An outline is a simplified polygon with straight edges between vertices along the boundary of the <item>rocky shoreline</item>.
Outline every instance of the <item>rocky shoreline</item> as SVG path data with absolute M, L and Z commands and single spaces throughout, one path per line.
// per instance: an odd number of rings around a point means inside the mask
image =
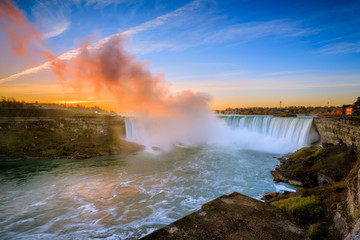
M 281 193 L 273 192 L 267 193 L 262 197 L 263 202 L 235 193 L 220 197 L 203 205 L 201 210 L 186 216 L 173 223 L 146 236 L 142 239 L 273 239 L 312 239 L 335 240 L 342 239 L 351 240 L 360 239 L 360 139 L 359 135 L 360 131 L 359 119 L 322 117 L 314 119 L 314 123 L 321 137 L 320 141 L 313 146 L 300 149 L 296 152 L 280 158 L 280 165 L 272 173 L 274 180 L 288 183 L 301 187 L 295 192 L 285 192 Z
M 307 229 L 307 239 L 360 239 L 360 171 L 360 140 L 359 136 L 360 128 L 360 123 L 358 119 L 346 118 L 315 118 L 314 123 L 320 134 L 321 138 L 320 142 L 314 146 L 300 149 L 294 153 L 285 156 L 279 159 L 281 164 L 272 172 L 275 181 L 289 183 L 301 187 L 294 193 L 266 193 L 263 198 L 266 203 L 283 209 L 293 220 L 297 222 L 305 229 Z

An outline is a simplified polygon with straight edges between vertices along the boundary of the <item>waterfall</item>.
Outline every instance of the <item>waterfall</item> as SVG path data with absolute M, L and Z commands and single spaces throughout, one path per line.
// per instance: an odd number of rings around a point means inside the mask
M 263 116 L 221 116 L 232 129 L 245 129 L 249 131 L 254 132 L 261 134 L 265 136 L 269 136 L 273 137 L 277 139 L 285 139 L 289 142 L 299 146 L 305 146 L 317 141 L 320 138 L 312 124 L 312 117 L 285 117 Z
M 125 126 L 126 136 L 126 140 L 131 142 L 135 142 L 137 138 L 135 125 L 134 125 L 133 121 L 135 120 L 132 118 L 126 117 L 125 120 Z
M 263 116 L 252 116 L 230 115 L 228 116 L 219 116 L 211 120 L 197 119 L 185 122 L 181 121 L 176 124 L 168 125 L 164 119 L 142 119 L 131 117 L 125 118 L 126 140 L 143 145 L 148 149 L 159 149 L 167 151 L 172 149 L 174 145 L 188 147 L 206 144 L 221 146 L 232 146 L 239 147 L 243 149 L 249 149 L 267 152 L 282 153 L 292 152 L 304 146 L 308 146 L 317 141 L 319 136 L 314 126 L 313 126 L 311 117 L 285 117 Z M 183 124 L 188 126 L 184 128 Z

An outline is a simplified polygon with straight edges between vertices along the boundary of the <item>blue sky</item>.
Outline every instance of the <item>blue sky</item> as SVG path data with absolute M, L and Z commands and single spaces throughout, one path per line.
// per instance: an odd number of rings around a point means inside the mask
M 259 106 L 278 106 L 281 99 L 284 105 L 326 105 L 329 100 L 331 106 L 352 103 L 360 94 L 360 1 L 222 1 L 218 0 L 172 1 L 156 0 L 152 1 L 114 0 L 47 0 L 14 1 L 19 8 L 25 12 L 28 19 L 37 25 L 48 47 L 58 55 L 77 47 L 88 35 L 96 35 L 95 42 L 123 30 L 129 33 L 129 42 L 126 46 L 127 51 L 136 55 L 139 60 L 149 60 L 152 73 L 162 72 L 171 84 L 171 91 L 176 92 L 188 89 L 212 94 L 212 108 Z M 55 94 L 56 77 L 44 71 L 0 83 L 0 94 L 4 96 L 22 98 L 26 100 L 38 98 L 53 100 L 50 96 L 46 99 L 46 93 L 32 92 L 30 88 L 37 84 L 47 84 L 53 87 L 51 94 Z M 32 67 L 15 58 L 0 61 L 1 67 L 0 78 L 5 78 Z M 67 100 L 85 100 L 90 98 L 86 95 L 71 95 L 70 91 L 60 90 Z M 6 51 L 5 47 L 1 47 L 1 51 Z

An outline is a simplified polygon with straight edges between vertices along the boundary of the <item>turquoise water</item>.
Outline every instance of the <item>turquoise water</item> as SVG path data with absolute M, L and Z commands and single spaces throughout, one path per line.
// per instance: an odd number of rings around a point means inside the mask
M 110 156 L 82 160 L 68 159 L 31 160 L 15 159 L 0 159 L 0 235 L 2 239 L 137 239 L 200 208 L 202 204 L 219 196 L 236 191 L 259 199 L 265 192 L 285 190 L 292 187 L 285 184 L 277 184 L 273 182 L 270 173 L 278 162 L 279 154 L 250 150 L 245 150 L 241 147 L 205 145 L 197 148 L 176 148 L 167 153 L 141 152 L 132 155 Z

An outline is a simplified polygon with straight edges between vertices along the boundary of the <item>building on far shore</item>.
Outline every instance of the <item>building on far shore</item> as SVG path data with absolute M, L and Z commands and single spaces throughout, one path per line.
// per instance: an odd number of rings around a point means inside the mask
M 351 105 L 343 105 L 343 114 L 346 115 L 360 115 L 360 97 L 358 97 L 356 102 L 355 102 Z

